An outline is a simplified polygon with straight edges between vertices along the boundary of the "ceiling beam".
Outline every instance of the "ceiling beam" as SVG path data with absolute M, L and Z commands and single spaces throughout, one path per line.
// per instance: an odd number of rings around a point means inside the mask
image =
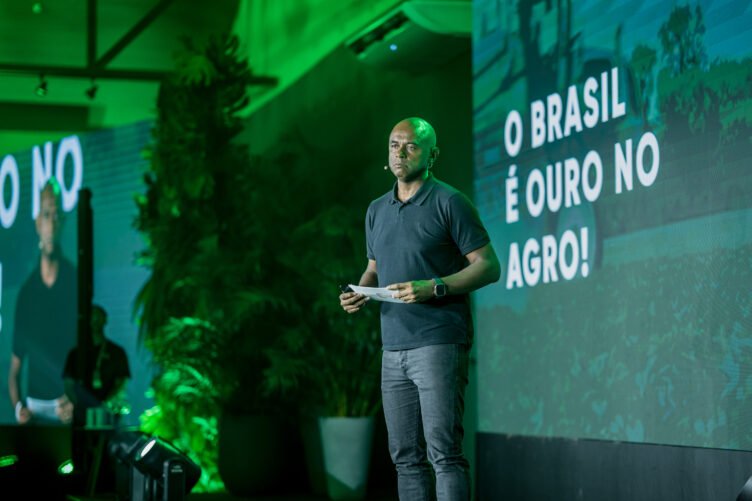
M 41 65 L 30 65 L 10 63 L 0 63 L 0 73 L 33 74 L 48 76 L 57 76 L 73 78 L 88 78 L 122 80 L 151 81 L 161 81 L 167 74 L 167 72 L 163 72 L 143 70 L 126 70 L 98 68 L 91 68 L 67 66 Z
M 103 68 L 108 64 L 126 47 L 164 11 L 174 0 L 162 0 L 156 5 L 140 20 L 117 42 L 100 58 L 93 64 L 97 67 Z M 96 0 L 89 0 L 89 2 L 96 2 Z
M 95 65 L 97 53 L 97 0 L 87 0 L 87 67 L 92 67 Z
M 109 69 L 105 67 L 119 54 L 158 17 L 165 11 L 174 0 L 161 0 L 105 53 L 101 58 L 97 58 L 97 0 L 87 0 L 87 48 L 87 63 L 85 67 L 46 65 L 32 65 L 0 62 L 0 73 L 27 74 L 76 78 L 103 79 L 133 81 L 161 81 L 168 75 L 169 71 L 160 71 L 133 69 Z M 259 86 L 275 86 L 278 82 L 277 77 L 261 76 L 251 76 L 250 85 Z
M 28 65 L 8 63 L 0 63 L 0 73 L 32 74 L 50 76 L 57 76 L 73 78 L 87 78 L 117 80 L 152 81 L 160 81 L 170 73 L 146 70 L 125 69 L 88 68 L 65 66 L 39 65 Z M 249 84 L 261 86 L 275 86 L 279 80 L 275 77 L 261 76 L 252 76 Z

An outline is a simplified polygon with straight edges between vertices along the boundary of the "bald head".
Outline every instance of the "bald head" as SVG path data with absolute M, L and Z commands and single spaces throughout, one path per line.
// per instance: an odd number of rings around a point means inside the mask
M 391 132 L 389 142 L 389 167 L 400 182 L 410 182 L 423 179 L 431 174 L 431 170 L 440 151 L 436 145 L 436 135 L 432 126 L 422 118 L 412 117 L 401 120 L 395 125 Z
M 39 239 L 39 247 L 43 255 L 50 257 L 54 256 L 58 250 L 58 240 L 60 232 L 63 214 L 63 210 L 61 206 L 61 193 L 60 186 L 54 178 L 50 178 L 41 191 L 40 202 L 40 208 L 35 223 L 36 228 Z
M 61 188 L 59 183 L 54 177 L 50 177 L 43 187 L 40 193 L 40 199 L 47 198 L 51 200 L 54 203 L 62 210 L 61 205 Z
M 426 120 L 418 117 L 410 117 L 402 120 L 396 124 L 393 130 L 400 128 L 407 127 L 411 128 L 414 131 L 416 138 L 421 144 L 425 148 L 429 149 L 435 147 L 437 142 L 435 130 Z

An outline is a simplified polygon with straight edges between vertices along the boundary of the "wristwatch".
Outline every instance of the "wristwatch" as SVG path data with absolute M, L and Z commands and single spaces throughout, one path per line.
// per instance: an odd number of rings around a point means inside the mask
M 433 280 L 435 284 L 433 291 L 435 297 L 442 297 L 446 296 L 447 292 L 447 287 L 445 283 L 438 277 L 434 277 Z

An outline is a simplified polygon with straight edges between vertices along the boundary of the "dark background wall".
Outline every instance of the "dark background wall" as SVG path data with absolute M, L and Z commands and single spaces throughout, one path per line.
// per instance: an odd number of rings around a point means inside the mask
M 388 133 L 396 122 L 405 117 L 420 116 L 428 120 L 436 128 L 441 155 L 436 167 L 436 176 L 471 195 L 472 179 L 471 64 L 468 39 L 468 51 L 440 66 L 419 67 L 413 72 L 394 71 L 363 64 L 344 46 L 334 52 L 282 94 L 249 117 L 245 131 L 239 140 L 249 143 L 254 154 L 272 155 L 284 149 L 306 151 L 315 169 L 311 174 L 324 170 L 336 170 L 342 188 L 341 201 L 353 204 L 354 210 L 367 207 L 369 202 L 389 189 L 395 180 L 383 167 L 387 160 Z

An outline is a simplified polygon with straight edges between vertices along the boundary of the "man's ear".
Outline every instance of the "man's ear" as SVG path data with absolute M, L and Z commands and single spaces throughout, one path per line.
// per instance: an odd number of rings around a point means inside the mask
M 436 146 L 435 146 L 431 148 L 430 155 L 430 164 L 432 168 L 434 164 L 439 156 L 440 151 L 438 147 Z

